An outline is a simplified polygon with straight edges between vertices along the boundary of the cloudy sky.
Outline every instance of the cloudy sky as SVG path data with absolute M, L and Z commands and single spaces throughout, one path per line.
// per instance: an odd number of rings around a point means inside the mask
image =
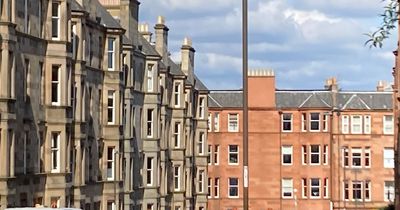
M 397 35 L 386 41 L 383 49 L 371 49 L 363 45 L 367 38 L 362 34 L 374 30 L 381 23 L 378 15 L 382 12 L 384 4 L 381 0 L 249 0 L 249 68 L 273 68 L 276 74 L 277 87 L 283 89 L 309 89 L 322 88 L 326 78 L 333 76 L 337 77 L 342 88 L 348 90 L 374 90 L 378 80 L 392 81 L 392 68 L 394 64 L 394 57 L 391 52 L 395 49 Z M 141 0 L 140 21 L 154 25 L 158 15 L 163 15 L 170 30 L 169 37 L 169 47 L 174 60 L 180 61 L 180 48 L 183 37 L 188 36 L 192 38 L 196 54 L 195 71 L 210 89 L 237 89 L 241 87 L 241 0 Z

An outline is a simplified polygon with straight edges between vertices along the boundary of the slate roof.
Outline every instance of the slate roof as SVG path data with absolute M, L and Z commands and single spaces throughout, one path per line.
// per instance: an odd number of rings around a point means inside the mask
M 198 75 L 194 75 L 195 83 L 195 89 L 199 90 L 200 91 L 208 91 L 208 89 L 197 76 Z
M 168 63 L 170 66 L 170 73 L 173 75 L 181 76 L 185 76 L 184 72 L 182 72 L 181 67 L 173 61 L 172 60 L 169 56 L 168 59 Z
M 75 0 L 72 0 L 71 3 L 71 10 L 76 11 L 85 11 L 83 7 Z
M 152 56 L 160 56 L 158 52 L 155 50 L 154 46 L 151 45 L 143 36 L 139 35 L 139 42 L 142 47 L 142 51 L 145 55 Z
M 94 14 L 95 16 L 100 18 L 100 24 L 108 28 L 122 29 L 123 28 L 115 18 L 102 6 L 98 0 L 91 0 L 89 5 L 80 5 L 76 0 L 72 0 L 71 7 L 72 10 L 81 11 L 86 11 L 91 14 Z
M 276 108 L 287 109 L 291 108 L 300 109 L 314 108 L 325 109 L 331 109 L 335 107 L 341 110 L 388 110 L 393 109 L 392 102 L 392 92 L 358 92 L 342 91 L 336 94 L 336 105 L 334 102 L 335 93 L 325 90 L 295 91 L 297 90 L 277 90 L 275 94 L 276 98 Z M 209 95 L 209 106 L 213 108 L 238 108 L 242 107 L 242 90 L 236 91 L 211 91 Z

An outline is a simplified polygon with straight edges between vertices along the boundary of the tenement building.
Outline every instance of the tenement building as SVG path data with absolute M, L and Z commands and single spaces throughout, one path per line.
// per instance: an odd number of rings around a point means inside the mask
M 74 207 L 86 210 L 147 210 L 170 209 L 178 210 L 189 209 L 204 210 L 207 206 L 207 142 L 208 90 L 194 73 L 194 50 L 190 39 L 185 38 L 181 48 L 181 63 L 176 63 L 169 57 L 168 40 L 168 28 L 163 17 L 159 17 L 154 28 L 155 36 L 154 40 L 147 24 L 138 24 L 139 2 L 134 0 L 17 0 L 13 1 L 0 1 L 0 34 L 1 38 L 0 73 L 0 210 L 10 207 L 26 207 L 38 205 L 50 207 Z
M 278 210 L 299 209 L 313 209 L 317 210 L 338 209 L 376 209 L 386 206 L 394 201 L 394 122 L 391 91 L 385 91 L 384 83 L 379 83 L 377 91 L 368 92 L 356 91 L 342 91 L 334 78 L 328 79 L 324 89 L 316 90 L 276 90 L 275 85 L 275 76 L 271 70 L 258 70 L 249 72 L 249 184 L 249 204 L 251 209 Z M 211 91 L 209 96 L 208 177 L 208 208 L 212 210 L 242 210 L 243 197 L 242 190 L 243 185 L 242 98 L 242 91 Z

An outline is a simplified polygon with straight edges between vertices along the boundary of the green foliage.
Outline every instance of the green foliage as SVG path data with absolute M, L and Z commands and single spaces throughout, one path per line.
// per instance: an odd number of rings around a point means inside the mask
M 377 47 L 381 48 L 383 45 L 383 41 L 388 38 L 391 34 L 391 31 L 396 28 L 396 25 L 399 18 L 399 6 L 400 0 L 382 0 L 383 2 L 387 2 L 387 4 L 384 8 L 384 12 L 380 16 L 383 20 L 379 28 L 374 32 L 369 33 L 365 34 L 368 38 L 364 45 L 368 45 L 370 47 Z
M 395 208 L 393 204 L 389 204 L 388 206 L 380 208 L 379 210 L 395 210 Z

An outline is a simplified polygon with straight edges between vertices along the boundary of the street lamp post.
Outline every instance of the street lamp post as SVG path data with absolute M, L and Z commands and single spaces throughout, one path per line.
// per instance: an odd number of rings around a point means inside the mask
M 243 58 L 243 77 L 242 75 L 243 81 L 243 154 L 243 209 L 248 210 L 248 187 L 249 183 L 248 156 L 248 79 L 247 81 L 248 73 L 248 10 L 248 0 L 242 0 L 242 38 L 243 50 L 242 54 Z

